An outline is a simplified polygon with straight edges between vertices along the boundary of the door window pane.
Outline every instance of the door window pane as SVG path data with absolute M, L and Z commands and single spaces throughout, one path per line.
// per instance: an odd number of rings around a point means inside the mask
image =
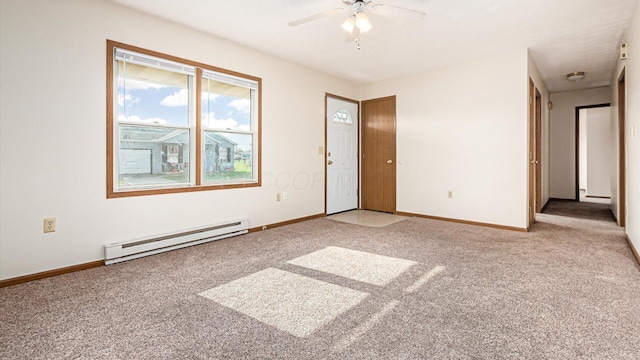
M 350 114 L 347 110 L 343 109 L 339 109 L 334 113 L 333 120 L 335 122 L 343 123 L 348 124 L 352 124 L 352 119 Z

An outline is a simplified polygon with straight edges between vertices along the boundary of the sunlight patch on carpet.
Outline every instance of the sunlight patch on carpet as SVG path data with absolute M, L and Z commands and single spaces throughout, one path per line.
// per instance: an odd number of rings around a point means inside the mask
M 269 268 L 203 292 L 199 294 L 220 304 L 298 337 L 304 337 L 308 336 L 321 327 L 355 306 L 369 295 L 362 292 L 273 268 Z
M 417 263 L 413 261 L 385 256 L 337 247 L 327 247 L 327 248 L 299 257 L 287 263 L 336 275 L 374 285 L 382 286 L 386 285 L 403 273 L 409 268 Z
M 404 292 L 409 293 L 415 292 L 417 290 L 427 283 L 429 280 L 439 273 L 445 270 L 445 266 L 436 266 L 428 272 L 422 276 L 411 285 L 404 289 Z
M 382 320 L 385 316 L 396 308 L 400 302 L 399 300 L 394 300 L 383 307 L 380 311 L 376 313 L 370 318 L 366 321 L 361 324 L 356 328 L 348 334 L 347 334 L 334 346 L 334 350 L 341 352 L 345 350 L 361 337 L 367 333 Z

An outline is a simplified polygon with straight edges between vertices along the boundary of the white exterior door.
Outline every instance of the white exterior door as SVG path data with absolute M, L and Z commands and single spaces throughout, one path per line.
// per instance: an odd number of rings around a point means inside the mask
M 327 97 L 327 107 L 326 111 L 327 117 L 327 132 L 326 165 L 327 187 L 326 192 L 327 214 L 332 214 L 358 208 L 358 118 L 358 107 L 357 103 L 331 97 Z

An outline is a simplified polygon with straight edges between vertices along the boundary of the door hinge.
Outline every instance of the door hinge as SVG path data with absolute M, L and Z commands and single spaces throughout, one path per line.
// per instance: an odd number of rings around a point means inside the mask
M 529 97 L 529 103 L 531 104 L 533 101 L 532 97 Z
M 363 152 L 362 157 L 363 160 L 365 158 L 365 154 Z

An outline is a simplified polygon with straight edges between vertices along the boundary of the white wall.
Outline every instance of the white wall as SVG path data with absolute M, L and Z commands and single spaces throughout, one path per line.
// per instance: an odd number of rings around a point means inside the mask
M 357 99 L 359 89 L 355 84 L 272 57 L 206 34 L 107 2 L 94 0 L 1 0 L 0 5 L 0 76 L 1 80 L 0 115 L 0 199 L 0 280 L 102 259 L 104 244 L 170 232 L 243 217 L 249 218 L 253 227 L 321 213 L 324 209 L 324 157 L 318 154 L 318 146 L 324 145 L 324 92 Z M 113 40 L 260 77 L 263 81 L 263 187 L 114 199 L 106 199 L 106 39 Z M 44 217 L 57 217 L 58 232 L 42 234 Z M 276 203 L 276 191 L 288 190 L 289 200 Z
M 548 104 L 550 100 L 550 95 L 535 63 L 530 54 L 528 56 L 528 74 L 530 78 L 534 83 L 536 87 L 541 94 L 542 113 L 541 130 L 541 159 L 538 160 L 541 161 L 542 197 L 542 207 L 546 204 L 550 196 L 550 121 Z
M 618 79 L 623 69 L 626 68 L 626 121 L 624 130 L 626 141 L 626 195 L 627 207 L 626 230 L 627 234 L 637 251 L 640 251 L 640 5 L 635 11 L 631 24 L 627 32 L 628 60 L 619 60 L 612 77 L 611 87 L 612 99 L 611 117 L 612 121 L 612 147 L 617 155 L 618 143 L 618 91 Z M 612 198 L 612 208 L 617 217 L 619 213 L 618 171 L 613 163 L 611 180 Z
M 581 91 L 550 94 L 553 107 L 550 112 L 550 198 L 575 199 L 576 190 L 575 185 L 576 181 L 575 176 L 575 108 L 581 106 L 610 103 L 611 97 L 611 87 L 606 87 Z
M 587 114 L 587 109 L 581 109 L 579 116 L 579 189 L 583 190 L 587 190 L 587 164 L 588 166 L 587 157 L 587 128 L 586 124 Z
M 527 50 L 519 51 L 467 62 L 411 76 L 366 85 L 362 86 L 362 100 L 392 95 L 397 95 L 397 211 L 525 228 L 527 227 L 527 110 Z M 448 190 L 454 191 L 454 199 L 447 199 Z
M 610 107 L 604 107 L 602 108 L 594 108 L 586 110 L 587 151 L 587 180 L 586 195 L 597 197 L 609 197 L 611 193 L 610 184 L 610 164 L 615 161 L 615 155 L 612 153 L 610 144 L 611 140 L 610 135 Z

